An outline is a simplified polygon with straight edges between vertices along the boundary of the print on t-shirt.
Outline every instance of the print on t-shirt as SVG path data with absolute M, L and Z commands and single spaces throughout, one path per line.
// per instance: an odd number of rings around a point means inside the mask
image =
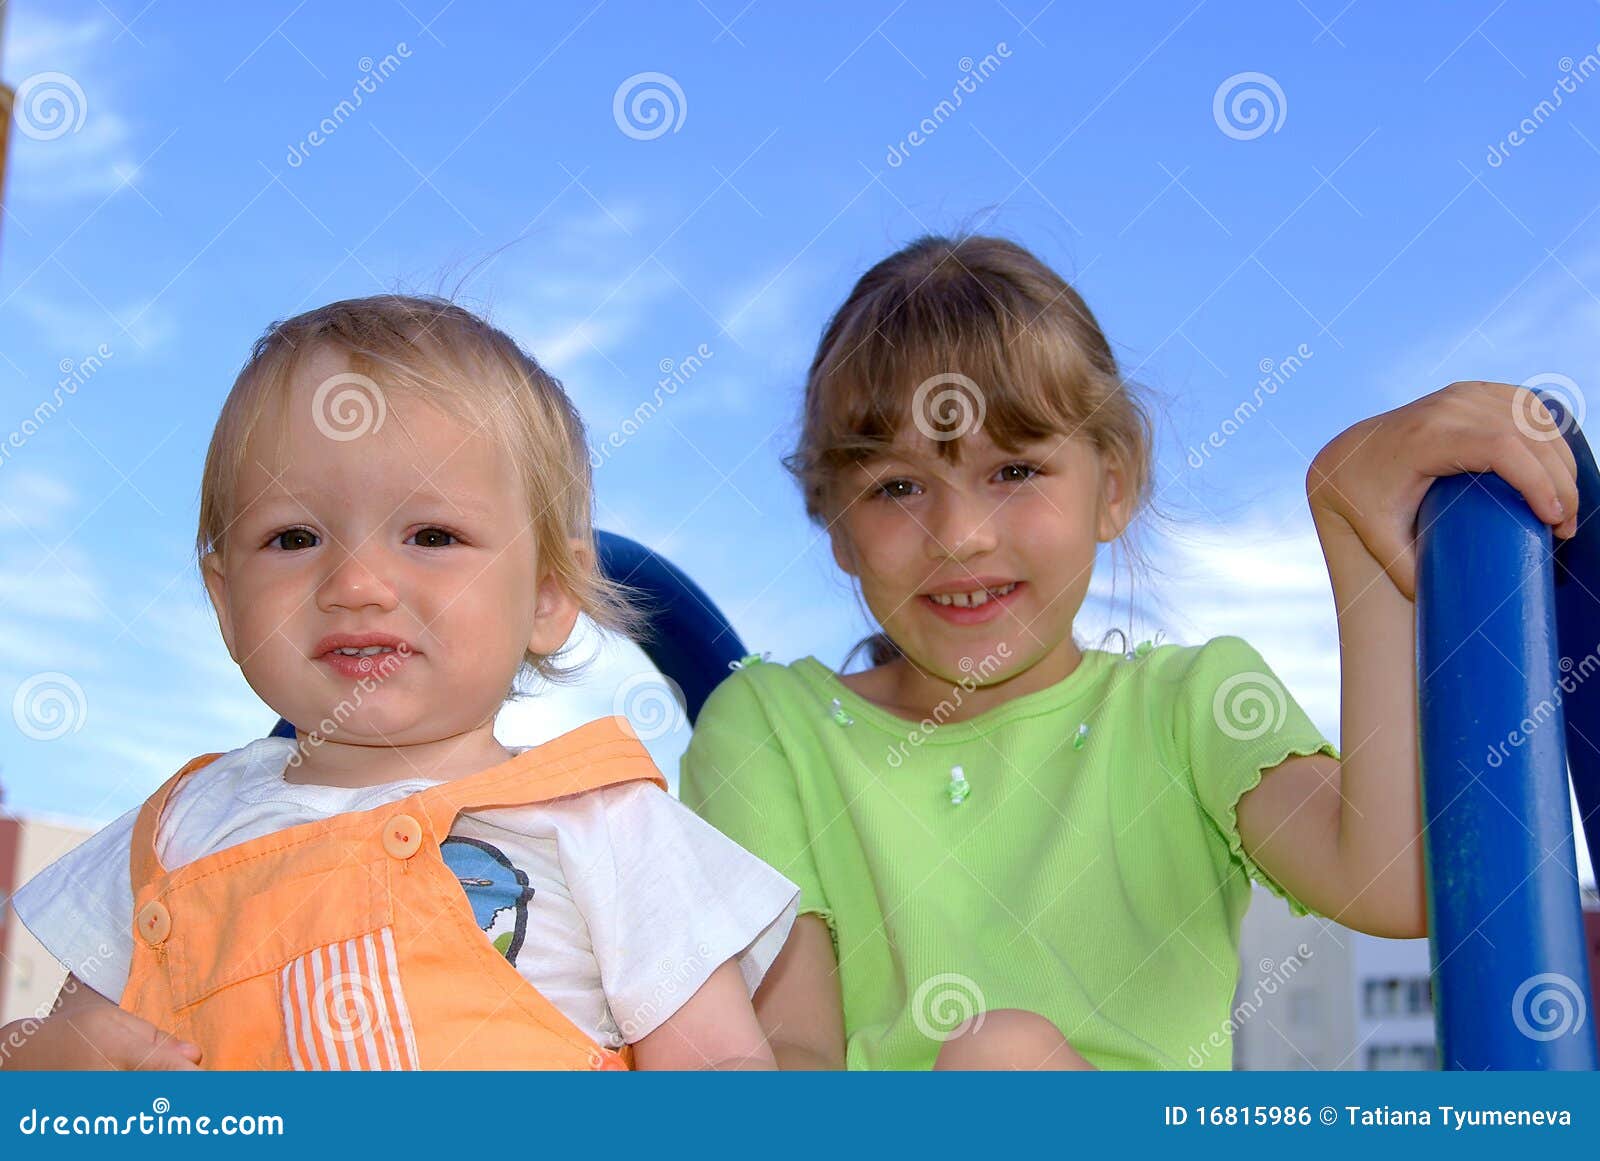
M 516 867 L 499 849 L 485 842 L 458 836 L 450 836 L 441 845 L 442 859 L 459 880 L 472 907 L 476 922 L 489 936 L 494 946 L 514 965 L 525 936 L 527 921 L 527 906 L 534 894 L 525 873 Z

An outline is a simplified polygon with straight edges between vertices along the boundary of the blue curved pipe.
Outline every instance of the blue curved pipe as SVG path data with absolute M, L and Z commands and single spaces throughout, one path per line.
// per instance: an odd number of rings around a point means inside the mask
M 600 568 L 606 577 L 629 588 L 646 615 L 646 637 L 639 644 L 655 666 L 682 690 L 688 719 L 692 725 L 711 690 L 728 675 L 730 663 L 745 655 L 745 647 L 734 629 L 704 591 L 676 566 L 639 543 L 621 535 L 600 530 L 596 537 Z M 280 717 L 270 736 L 295 738 L 295 728 Z
M 1568 790 L 1568 736 L 1600 737 L 1595 709 L 1600 679 L 1572 686 L 1580 666 L 1600 667 L 1594 592 L 1600 592 L 1600 548 L 1590 519 L 1572 541 L 1553 554 L 1551 532 L 1513 488 L 1495 475 L 1461 475 L 1435 481 L 1419 509 L 1417 620 L 1418 697 L 1431 950 L 1441 1066 L 1452 1069 L 1596 1069 L 1597 1061 L 1588 963 Z M 1600 478 L 1577 426 L 1562 412 L 1556 416 L 1581 464 L 1580 517 L 1600 511 Z M 1594 798 L 1600 774 L 1589 746 L 1579 793 Z M 1560 402 L 1540 393 L 1553 414 Z

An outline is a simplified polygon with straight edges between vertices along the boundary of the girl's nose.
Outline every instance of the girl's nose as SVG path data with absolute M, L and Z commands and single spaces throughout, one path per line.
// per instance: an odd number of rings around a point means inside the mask
M 928 534 L 930 555 L 936 559 L 968 559 L 996 548 L 995 512 L 983 497 L 948 491 L 931 507 Z
M 387 611 L 398 606 L 398 597 L 394 587 L 384 579 L 383 572 L 376 557 L 382 554 L 369 550 L 366 554 L 346 552 L 320 585 L 317 596 L 319 608 L 326 612 L 338 608 L 352 609 L 372 607 Z

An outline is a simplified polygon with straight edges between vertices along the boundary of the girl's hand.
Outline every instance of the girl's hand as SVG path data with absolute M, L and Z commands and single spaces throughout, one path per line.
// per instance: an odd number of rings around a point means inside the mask
M 1555 536 L 1570 537 L 1576 532 L 1578 500 L 1575 459 L 1544 404 L 1527 388 L 1499 383 L 1461 381 L 1397 409 L 1352 426 L 1323 448 L 1312 462 L 1307 477 L 1307 492 L 1315 518 L 1331 515 L 1344 520 L 1404 596 L 1414 601 L 1416 564 L 1414 537 L 1418 508 L 1433 479 L 1469 472 L 1494 472 L 1519 491 L 1537 516 L 1554 527 Z
M 69 975 L 50 1014 L 42 1020 L 20 1020 L 0 1027 L 0 1067 L 8 1069 L 123 1070 L 198 1070 L 200 1048 L 182 1041 L 112 1003 L 75 977 Z

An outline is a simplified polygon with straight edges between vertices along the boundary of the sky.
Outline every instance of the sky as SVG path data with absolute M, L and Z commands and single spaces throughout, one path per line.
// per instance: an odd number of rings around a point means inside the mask
M 0 76 L 17 90 L 0 246 L 0 689 L 50 694 L 60 730 L 0 714 L 0 779 L 9 808 L 103 821 L 131 807 L 193 754 L 238 747 L 273 724 L 224 651 L 192 560 L 200 471 L 215 415 L 252 342 L 271 321 L 338 298 L 388 291 L 447 292 L 508 330 L 564 382 L 600 443 L 655 393 L 662 371 L 701 351 L 699 369 L 596 470 L 597 523 L 660 550 L 703 584 L 753 650 L 838 664 L 870 626 L 779 461 L 792 447 L 804 374 L 824 322 L 865 268 L 919 234 L 965 230 L 1006 235 L 1032 248 L 1079 288 L 1156 411 L 1156 502 L 1169 518 L 1139 531 L 1155 570 L 1131 586 L 1124 554 L 1106 550 L 1077 629 L 1089 641 L 1114 624 L 1187 644 L 1228 632 L 1252 641 L 1324 733 L 1338 741 L 1339 655 L 1331 591 L 1303 491 L 1309 459 L 1344 428 L 1463 378 L 1556 383 L 1581 409 L 1600 341 L 1600 30 L 1593 3 L 1541 4 L 1536 20 L 1503 3 L 1145 3 L 1132 8 L 1035 0 L 781 4 L 766 0 L 489 6 L 460 1 L 180 6 L 161 0 L 16 0 L 8 4 Z M 608 645 L 585 688 L 508 709 L 501 740 L 525 745 L 617 705 L 617 690 L 645 664 L 636 652 Z M 642 733 L 670 772 L 689 732 L 670 716 Z

